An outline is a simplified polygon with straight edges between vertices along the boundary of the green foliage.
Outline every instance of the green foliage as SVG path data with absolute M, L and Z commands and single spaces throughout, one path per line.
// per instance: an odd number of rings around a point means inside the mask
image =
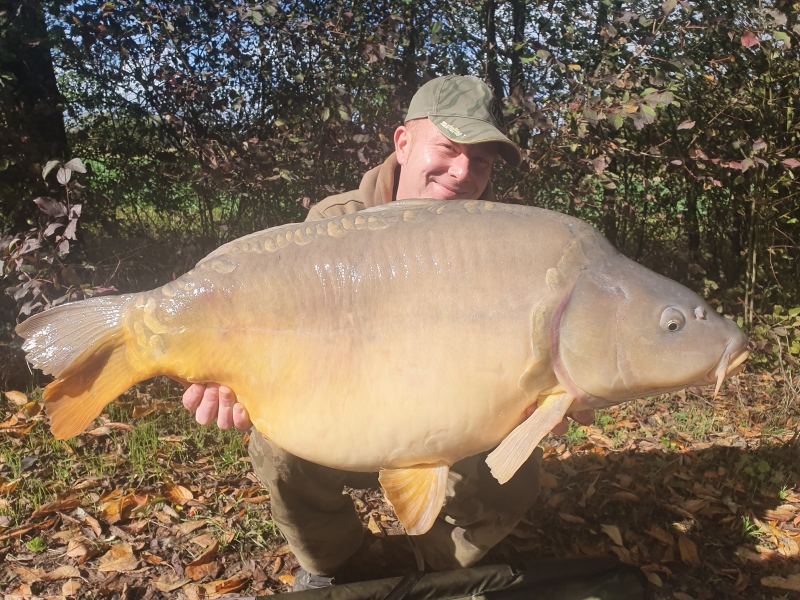
M 25 543 L 26 548 L 30 551 L 35 553 L 39 553 L 43 552 L 47 550 L 47 546 L 41 538 L 37 536 Z

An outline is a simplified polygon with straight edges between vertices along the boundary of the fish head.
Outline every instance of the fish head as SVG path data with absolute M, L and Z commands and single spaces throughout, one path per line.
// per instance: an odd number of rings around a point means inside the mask
M 724 379 L 739 371 L 749 355 L 746 336 L 734 322 L 721 316 L 698 295 L 684 286 L 621 256 L 595 268 L 585 267 L 555 313 L 551 330 L 554 367 L 559 380 L 580 401 L 573 408 L 598 408 L 637 398 L 678 390 L 690 386 L 716 385 L 715 396 Z

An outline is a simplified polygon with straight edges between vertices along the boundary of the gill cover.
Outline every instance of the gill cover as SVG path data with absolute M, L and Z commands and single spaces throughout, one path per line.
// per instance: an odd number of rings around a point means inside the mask
M 689 385 L 705 385 L 715 382 L 720 365 L 745 350 L 746 338 L 736 324 L 718 315 L 698 295 L 678 283 L 661 276 L 622 256 L 614 256 L 592 269 L 585 270 L 577 280 L 559 321 L 557 359 L 570 382 L 587 395 L 594 397 L 593 406 L 597 407 L 635 398 L 681 389 Z

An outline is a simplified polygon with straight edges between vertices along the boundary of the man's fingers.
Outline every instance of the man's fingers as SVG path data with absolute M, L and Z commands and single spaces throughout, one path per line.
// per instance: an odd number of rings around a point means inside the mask
M 594 410 L 588 409 L 590 410 L 577 411 L 570 415 L 574 420 L 583 425 L 593 425 L 595 417 Z
M 562 435 L 568 432 L 569 426 L 569 422 L 565 416 L 560 423 L 555 426 L 552 430 L 552 434 L 557 435 Z
M 195 418 L 198 423 L 202 425 L 208 425 L 216 420 L 219 410 L 219 386 L 216 384 L 208 384 L 202 397 L 200 404 L 195 413 Z
M 182 402 L 185 408 L 194 414 L 201 403 L 206 388 L 204 385 L 198 384 L 191 384 L 185 391 L 183 395 Z
M 219 406 L 217 420 L 218 428 L 225 430 L 230 429 L 234 424 L 233 410 L 237 402 L 235 393 L 229 388 L 225 386 L 220 386 L 218 394 L 219 402 Z
M 235 428 L 241 432 L 247 431 L 252 427 L 252 423 L 250 419 L 247 411 L 243 405 L 239 403 L 236 403 L 233 408 L 233 421 Z

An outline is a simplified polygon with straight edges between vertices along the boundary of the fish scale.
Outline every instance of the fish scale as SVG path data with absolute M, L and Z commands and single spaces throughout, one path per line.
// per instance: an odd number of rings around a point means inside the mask
M 746 339 L 736 325 L 718 315 L 695 293 L 623 257 L 595 229 L 578 219 L 536 208 L 481 201 L 418 201 L 391 204 L 351 215 L 274 228 L 240 238 L 213 251 L 190 272 L 157 290 L 113 298 L 97 298 L 65 305 L 33 317 L 18 327 L 29 361 L 56 376 L 43 395 L 56 437 L 79 435 L 107 404 L 136 382 L 161 374 L 186 382 L 215 382 L 231 387 L 261 433 L 288 452 L 315 463 L 350 471 L 379 471 L 382 484 L 406 530 L 416 535 L 429 529 L 442 505 L 448 467 L 460 459 L 495 448 L 486 460 L 499 482 L 507 481 L 566 411 L 606 406 L 661 391 L 714 383 L 736 371 L 746 357 Z

